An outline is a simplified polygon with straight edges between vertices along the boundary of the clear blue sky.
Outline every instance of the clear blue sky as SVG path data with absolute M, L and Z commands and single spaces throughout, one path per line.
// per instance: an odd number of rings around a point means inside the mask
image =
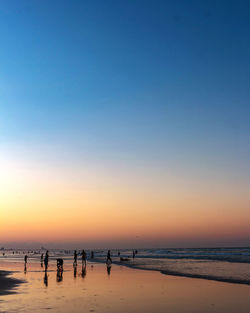
M 105 1 L 46 1 L 9 1 L 0 1 L 0 152 L 7 158 L 11 155 L 15 158 L 21 155 L 36 162 L 44 162 L 52 167 L 61 162 L 66 166 L 73 163 L 80 166 L 83 160 L 111 168 L 128 168 L 141 166 L 145 171 L 149 168 L 160 172 L 167 168 L 174 168 L 179 175 L 192 176 L 192 170 L 199 172 L 199 176 L 212 171 L 211 181 L 221 178 L 223 182 L 229 180 L 237 186 L 249 189 L 250 185 L 250 41 L 250 1 Z
M 1 130 L 0 137 L 2 142 L 37 142 L 86 140 L 99 155 L 105 152 L 105 145 L 109 146 L 109 156 L 112 157 L 112 150 L 128 154 L 131 149 L 146 157 L 154 153 L 163 161 L 167 152 L 180 154 L 195 155 L 211 153 L 220 157 L 235 158 L 240 165 L 249 159 L 250 107 L 249 103 L 250 95 L 250 34 L 249 1 L 0 1 L 0 36 L 1 40 L 0 57 L 0 112 Z

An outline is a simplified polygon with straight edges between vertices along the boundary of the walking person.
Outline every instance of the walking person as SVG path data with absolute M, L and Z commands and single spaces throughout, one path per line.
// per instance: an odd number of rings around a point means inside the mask
M 106 263 L 107 265 L 112 263 L 111 254 L 110 250 L 108 250 L 107 254 L 107 258 Z

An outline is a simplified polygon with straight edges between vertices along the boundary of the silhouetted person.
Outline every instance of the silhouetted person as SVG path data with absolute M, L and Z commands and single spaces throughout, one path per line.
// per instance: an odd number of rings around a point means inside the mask
M 82 250 L 82 265 L 83 263 L 86 267 L 86 254 L 85 250 Z
M 48 251 L 46 251 L 45 258 L 44 259 L 45 271 L 47 271 L 48 267 L 49 258 Z
M 24 260 L 24 273 L 28 272 L 27 271 L 27 261 L 28 257 L 29 256 L 25 255 Z
M 133 259 L 135 258 L 135 253 L 134 249 L 132 253 Z
M 75 249 L 74 254 L 74 264 L 77 265 L 77 251 Z
M 106 262 L 107 264 L 111 264 L 112 263 L 111 254 L 110 250 L 108 250 L 107 254 L 107 258 Z
M 120 255 L 120 251 L 118 251 L 118 258 Z
M 94 257 L 94 251 L 91 251 L 91 259 L 95 258 Z
M 47 288 L 48 285 L 48 278 L 47 271 L 45 271 L 44 279 L 44 283 Z

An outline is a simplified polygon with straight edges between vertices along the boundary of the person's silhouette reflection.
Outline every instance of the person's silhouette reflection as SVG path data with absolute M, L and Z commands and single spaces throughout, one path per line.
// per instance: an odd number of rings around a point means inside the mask
M 111 265 L 107 265 L 107 272 L 109 276 L 111 273 Z
M 86 265 L 83 264 L 82 267 L 82 274 L 81 275 L 83 279 L 86 275 Z
M 57 282 L 61 282 L 63 279 L 63 271 L 59 269 L 57 271 Z
M 76 279 L 77 273 L 77 264 L 74 263 L 73 265 L 74 269 L 74 276 Z
M 47 271 L 45 271 L 44 278 L 44 284 L 47 288 L 48 286 L 48 278 Z

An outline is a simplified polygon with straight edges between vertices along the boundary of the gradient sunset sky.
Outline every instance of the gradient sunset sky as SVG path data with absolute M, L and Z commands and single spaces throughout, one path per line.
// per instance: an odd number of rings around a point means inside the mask
M 21 246 L 28 242 L 39 242 L 54 246 L 81 247 L 186 247 L 209 246 L 250 246 L 250 31 L 250 1 L 103 1 L 7 0 L 0 3 L 0 244 Z

